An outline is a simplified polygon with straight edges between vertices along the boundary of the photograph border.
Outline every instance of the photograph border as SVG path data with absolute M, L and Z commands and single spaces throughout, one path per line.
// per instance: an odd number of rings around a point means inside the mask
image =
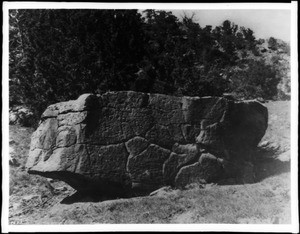
M 298 39 L 297 16 L 297 2 L 293 1 L 290 3 L 73 3 L 69 2 L 65 3 L 59 2 L 3 2 L 3 18 L 2 71 L 2 165 L 2 218 L 1 222 L 3 232 L 68 232 L 72 231 L 76 232 L 89 231 L 176 231 L 212 231 L 267 232 L 299 232 L 298 187 L 298 84 L 298 50 L 297 45 Z M 9 157 L 9 106 L 8 102 L 9 98 L 8 69 L 9 64 L 8 33 L 8 13 L 9 9 L 23 9 L 33 9 L 51 8 L 56 9 L 89 9 L 93 8 L 102 9 L 155 9 L 180 10 L 185 9 L 189 10 L 206 9 L 283 9 L 290 10 L 291 14 L 291 113 L 291 203 L 292 217 L 291 224 L 278 224 L 274 225 L 264 224 L 159 224 L 108 224 L 86 225 L 9 225 L 8 220 L 9 216 L 8 212 L 9 202 L 9 169 L 8 165 Z

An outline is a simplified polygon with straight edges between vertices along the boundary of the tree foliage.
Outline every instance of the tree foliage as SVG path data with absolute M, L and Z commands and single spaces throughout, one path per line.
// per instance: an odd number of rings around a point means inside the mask
M 231 77 L 232 82 L 231 85 L 231 89 L 236 93 L 238 97 L 247 99 L 256 98 L 260 97 L 261 98 L 267 99 L 275 97 L 277 93 L 277 86 L 280 80 L 280 79 L 276 74 L 276 70 L 272 66 L 268 65 L 261 59 L 259 60 L 250 59 L 242 65 L 243 69 L 237 69 Z
M 276 87 L 279 81 L 272 67 L 265 64 L 263 60 L 255 61 L 247 58 L 248 52 L 259 56 L 258 44 L 253 31 L 235 24 L 227 20 L 213 29 L 210 25 L 202 28 L 192 17 L 185 16 L 180 20 L 170 12 L 166 11 L 146 10 L 141 14 L 137 10 L 55 9 L 24 9 L 20 10 L 10 10 L 9 47 L 10 105 L 23 103 L 30 106 L 39 116 L 47 105 L 57 102 L 76 98 L 83 93 L 99 93 L 111 90 L 130 90 L 161 93 L 175 95 L 204 96 L 210 95 L 219 96 L 226 92 L 234 92 L 242 97 L 251 98 L 259 96 L 266 98 L 273 98 L 276 94 Z M 274 44 L 271 39 L 269 43 L 273 50 Z

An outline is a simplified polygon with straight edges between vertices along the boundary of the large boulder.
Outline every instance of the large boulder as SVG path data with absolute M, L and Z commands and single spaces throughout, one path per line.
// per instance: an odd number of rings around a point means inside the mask
M 190 183 L 203 183 L 212 182 L 229 177 L 243 177 L 243 171 L 249 171 L 249 165 L 252 161 L 251 153 L 263 136 L 267 128 L 268 114 L 266 107 L 256 101 L 236 102 L 222 97 L 177 97 L 158 94 L 151 94 L 128 91 L 109 92 L 102 95 L 84 94 L 74 101 L 62 102 L 49 106 L 42 115 L 39 126 L 32 136 L 31 146 L 27 166 L 29 173 L 62 180 L 69 184 L 79 191 L 97 191 L 108 194 L 121 194 L 130 191 L 146 191 L 153 190 L 165 185 L 183 187 Z

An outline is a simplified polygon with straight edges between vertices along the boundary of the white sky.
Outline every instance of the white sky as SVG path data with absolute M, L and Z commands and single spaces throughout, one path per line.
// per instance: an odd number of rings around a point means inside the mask
M 170 10 L 179 18 L 185 13 L 190 16 L 193 12 L 195 13 L 194 20 L 197 21 L 203 28 L 207 25 L 212 25 L 213 27 L 221 25 L 223 21 L 227 20 L 227 19 L 233 22 L 239 26 L 244 26 L 244 27 L 252 29 L 257 39 L 261 38 L 265 39 L 271 37 L 279 38 L 287 42 L 291 41 L 290 40 L 291 16 L 290 10 L 278 10 L 272 9 L 274 10 Z
M 224 21 L 228 19 L 236 24 L 253 30 L 257 39 L 261 38 L 265 39 L 271 37 L 271 36 L 289 42 L 291 37 L 291 9 L 297 8 L 296 2 L 288 3 L 205 3 L 198 3 L 194 4 L 190 3 L 73 3 L 51 2 L 6 2 L 6 5 L 20 9 L 23 8 L 65 8 L 69 9 L 73 8 L 92 9 L 90 8 L 105 9 L 140 9 L 141 12 L 144 9 L 152 9 L 163 10 L 174 9 L 172 11 L 178 18 L 185 12 L 188 14 L 194 12 L 196 13 L 196 18 L 202 27 L 207 25 L 218 26 Z

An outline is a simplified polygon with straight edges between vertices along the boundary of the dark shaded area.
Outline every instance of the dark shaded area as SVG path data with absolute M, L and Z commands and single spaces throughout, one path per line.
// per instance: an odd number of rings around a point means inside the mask
M 107 190 L 91 188 L 83 190 L 77 191 L 73 194 L 69 196 L 64 198 L 61 202 L 61 204 L 72 204 L 78 202 L 99 202 L 107 200 L 113 200 L 123 198 L 129 198 L 143 196 L 147 196 L 155 189 L 139 188 L 122 188 L 121 186 L 115 187 L 113 190 L 111 184 L 109 187 L 105 187 L 106 189 Z
M 63 181 L 68 184 L 72 187 L 77 190 L 74 194 L 65 198 L 60 202 L 63 204 L 71 204 L 77 202 L 97 202 L 101 201 L 114 199 L 127 198 L 139 196 L 145 196 L 149 194 L 154 189 L 146 188 L 137 188 L 131 187 L 131 183 L 125 183 L 125 185 L 117 182 L 106 180 L 101 179 L 101 178 L 85 176 L 78 174 L 70 172 L 65 171 L 55 172 L 48 172 L 30 171 L 29 169 L 28 173 L 38 175 L 45 177 L 59 180 Z
M 112 193 L 110 196 L 100 193 L 94 192 L 96 191 L 90 192 L 82 192 L 78 191 L 73 194 L 69 196 L 64 198 L 60 203 L 63 204 L 71 204 L 79 202 L 99 202 L 107 200 L 113 200 L 123 198 L 127 198 L 134 197 L 130 194 L 125 194 L 124 192 L 123 196 L 112 195 Z
M 269 159 L 262 159 L 256 166 L 256 173 L 255 171 L 257 181 L 255 182 L 259 182 L 264 179 L 272 176 L 277 175 L 291 171 L 290 170 L 290 161 L 282 161 L 277 159 L 271 158 Z
M 255 162 L 255 170 L 256 182 L 259 182 L 266 178 L 284 173 L 289 172 L 291 164 L 290 160 L 286 161 L 282 161 L 277 158 L 277 157 L 281 152 L 271 149 L 266 149 L 258 148 L 257 151 L 257 156 Z
M 232 163 L 232 168 L 240 171 L 240 176 L 230 178 L 226 178 L 221 180 L 216 183 L 219 185 L 228 185 L 241 184 L 254 183 L 258 183 L 267 178 L 273 176 L 282 174 L 290 171 L 290 165 L 291 167 L 290 160 L 282 161 L 278 157 L 281 153 L 285 153 L 277 150 L 271 149 L 257 148 L 253 153 L 254 157 L 253 158 L 253 170 L 248 170 L 247 172 L 247 167 L 243 168 L 241 165 Z M 250 177 L 254 178 L 252 182 L 248 181 L 245 181 L 245 177 Z
M 105 193 L 95 190 L 91 190 L 89 191 L 77 191 L 73 194 L 69 196 L 64 198 L 60 203 L 63 204 L 71 204 L 79 202 L 99 202 L 109 200 L 114 200 L 124 198 L 129 198 L 136 197 L 145 196 L 149 195 L 150 191 L 142 190 L 137 191 L 133 190 L 124 191 L 123 193 L 115 194 L 109 193 Z

